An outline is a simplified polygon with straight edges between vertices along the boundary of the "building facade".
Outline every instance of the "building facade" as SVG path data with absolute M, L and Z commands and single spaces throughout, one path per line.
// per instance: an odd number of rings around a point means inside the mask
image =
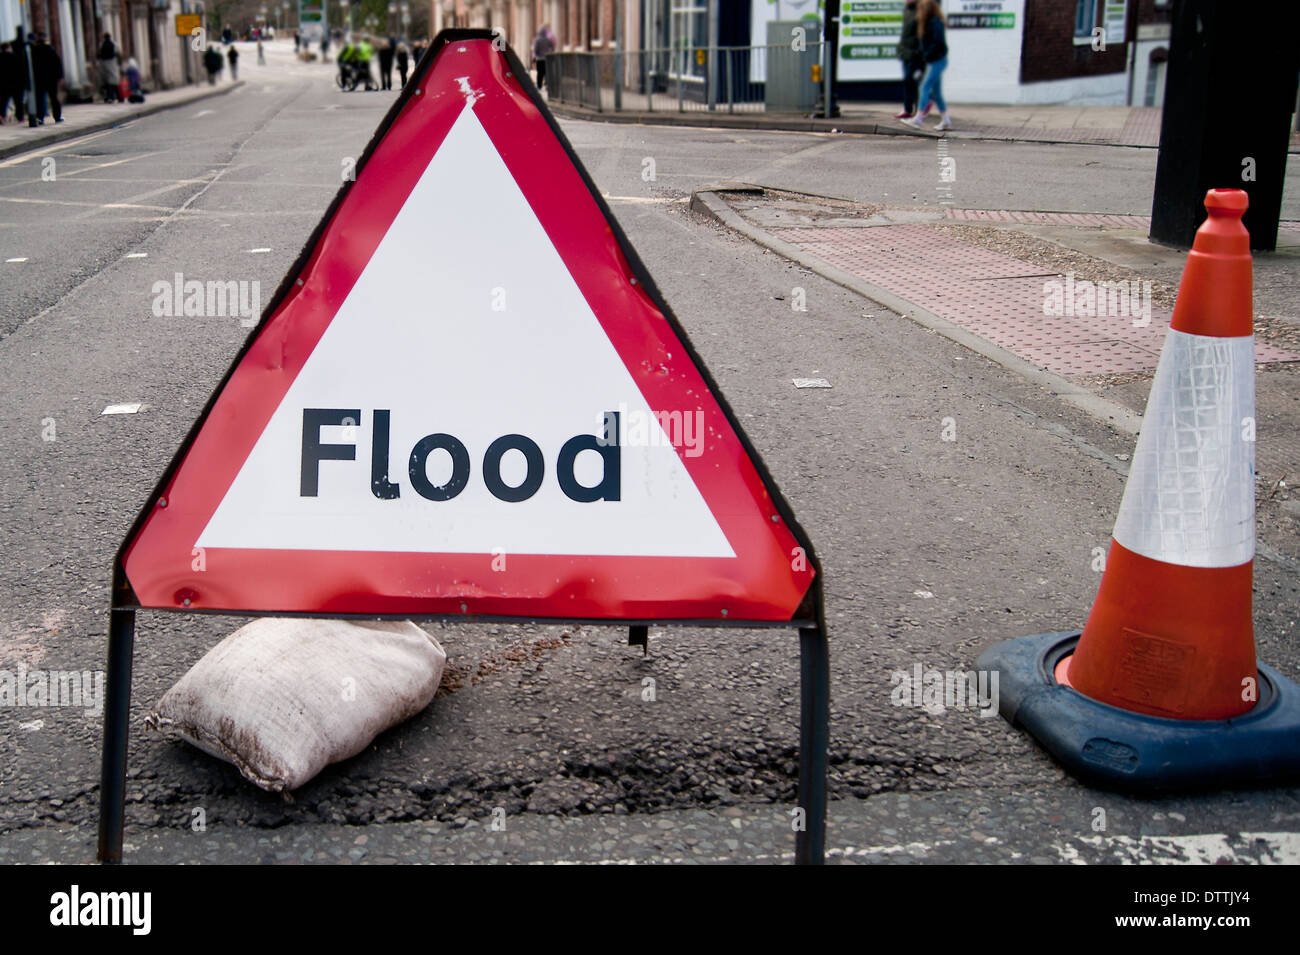
M 145 86 L 150 89 L 160 89 L 195 81 L 201 76 L 197 52 L 192 49 L 188 38 L 175 36 L 175 15 L 200 11 L 201 4 L 183 0 L 0 0 L 0 38 L 9 42 L 22 30 L 44 33 L 61 58 L 64 66 L 64 89 L 69 101 L 91 99 L 99 88 L 98 46 L 105 32 L 112 36 L 124 64 L 131 57 L 137 60 Z

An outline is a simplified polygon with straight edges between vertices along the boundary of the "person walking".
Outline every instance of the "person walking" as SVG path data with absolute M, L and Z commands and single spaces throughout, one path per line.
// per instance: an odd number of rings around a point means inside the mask
M 208 75 L 210 85 L 216 85 L 217 78 L 223 68 L 223 58 L 220 52 L 212 45 L 208 45 L 203 56 L 203 62 Z
M 917 102 L 928 104 L 931 100 L 940 110 L 940 121 L 934 128 L 938 130 L 946 130 L 952 128 L 942 89 L 942 75 L 948 63 L 948 48 L 946 42 L 946 21 L 937 0 L 919 0 L 917 14 L 917 30 L 926 67 Z M 901 121 L 918 129 L 922 127 L 925 112 L 919 109 L 915 115 Z
M 539 27 L 533 43 L 533 54 L 537 77 L 537 86 L 539 90 L 544 88 L 546 72 L 546 57 L 556 50 L 556 39 L 548 24 L 544 24 Z
M 227 53 L 227 57 L 229 64 L 232 80 L 233 81 L 237 80 L 237 63 L 239 55 L 237 49 L 233 43 L 229 47 Z
M 903 110 L 893 117 L 900 120 L 912 117 L 916 113 L 919 84 L 925 68 L 925 62 L 922 56 L 920 42 L 917 32 L 917 0 L 906 0 L 903 12 L 903 20 L 900 41 L 897 47 L 897 56 L 902 63 L 903 81 Z
M 64 77 L 63 63 L 60 56 L 47 41 L 43 33 L 36 33 L 31 36 L 32 45 L 31 50 L 33 75 L 35 82 L 35 105 L 36 115 L 40 124 L 44 124 L 47 106 L 56 123 L 62 123 L 62 110 L 57 87 Z
M 385 90 L 392 90 L 392 72 L 394 64 L 396 43 L 395 38 L 391 37 L 378 50 L 381 89 Z
M 120 75 L 118 51 L 109 34 L 105 32 L 97 53 L 97 57 L 100 73 L 100 85 L 103 92 L 105 102 L 121 102 L 122 98 L 119 90 Z
M 258 65 L 263 66 L 266 64 L 263 40 L 260 33 L 257 42 L 257 53 Z
M 7 121 L 9 101 L 12 99 L 15 109 L 15 122 L 22 122 L 25 118 L 25 106 L 24 101 L 27 85 L 26 65 L 8 42 L 0 47 L 0 122 Z
M 404 88 L 407 82 L 409 65 L 409 55 L 405 43 L 398 47 L 396 54 L 396 64 L 401 82 L 401 87 Z

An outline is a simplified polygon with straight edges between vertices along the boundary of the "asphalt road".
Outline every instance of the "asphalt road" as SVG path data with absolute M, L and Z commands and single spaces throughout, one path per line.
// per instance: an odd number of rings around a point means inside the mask
M 963 833 L 977 804 L 1052 820 L 1055 832 L 1025 830 L 1026 857 L 1061 861 L 1060 835 L 1094 836 L 1090 796 L 1019 732 L 967 709 L 932 713 L 891 705 L 892 670 L 970 670 L 981 649 L 1002 638 L 1081 626 L 1097 586 L 1092 549 L 1107 544 L 1124 483 L 1115 455 L 1132 451 L 1124 438 L 982 358 L 686 212 L 690 189 L 732 177 L 869 201 L 934 194 L 934 144 L 925 141 L 562 123 L 813 540 L 824 563 L 832 650 L 831 796 L 848 812 L 882 794 L 925 794 L 937 820 L 949 804 Z M 327 69 L 273 60 L 263 73 L 245 59 L 246 87 L 229 95 L 59 146 L 54 182 L 41 180 L 41 154 L 0 163 L 0 261 L 0 292 L 0 541 L 0 668 L 102 669 L 112 553 L 248 331 L 235 320 L 155 317 L 152 284 L 175 276 L 257 282 L 268 300 L 391 101 L 390 93 L 338 93 Z M 798 712 L 797 642 L 794 633 L 655 629 L 647 659 L 615 628 L 441 627 L 438 633 L 464 686 L 284 801 L 255 789 L 226 764 L 149 734 L 139 722 L 149 706 L 238 620 L 142 613 L 137 622 L 127 839 L 186 835 L 200 807 L 210 833 L 255 828 L 405 823 L 434 820 L 460 827 L 499 808 L 557 816 L 706 810 L 721 828 L 733 825 L 723 810 L 767 813 L 793 806 Z M 100 718 L 65 708 L 0 709 L 0 833 L 20 829 L 24 855 L 83 861 L 97 809 Z M 1156 158 L 1150 149 L 956 143 L 965 206 L 1146 213 Z M 1300 676 L 1295 639 L 1300 583 L 1293 565 L 1256 561 L 1256 635 L 1262 659 Z M 1300 792 L 1285 789 L 1197 797 L 1178 802 L 1201 834 L 1227 811 L 1240 831 L 1295 831 Z M 1125 801 L 1113 824 L 1136 839 L 1165 803 Z M 832 390 L 795 390 L 793 377 L 827 377 Z M 529 825 L 536 857 L 547 858 L 547 828 Z M 233 840 L 212 859 L 249 859 L 249 848 Z M 104 406 L 141 401 L 139 414 L 101 416 Z M 1284 216 L 1300 219 L 1300 198 L 1289 190 Z M 807 312 L 791 311 L 793 288 L 806 290 Z M 572 858 L 572 844 L 558 836 L 552 858 Z M 656 679 L 655 701 L 642 700 L 643 678 Z M 955 421 L 956 441 L 941 440 L 946 418 Z

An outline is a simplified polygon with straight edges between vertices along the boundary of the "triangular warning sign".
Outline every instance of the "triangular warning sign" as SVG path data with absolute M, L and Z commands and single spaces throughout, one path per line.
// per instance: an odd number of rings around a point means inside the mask
M 120 551 L 118 605 L 235 612 L 742 622 L 810 621 L 816 614 L 808 598 L 817 567 L 810 547 L 714 385 L 514 56 L 495 47 L 489 33 L 450 31 L 439 36 L 204 412 Z

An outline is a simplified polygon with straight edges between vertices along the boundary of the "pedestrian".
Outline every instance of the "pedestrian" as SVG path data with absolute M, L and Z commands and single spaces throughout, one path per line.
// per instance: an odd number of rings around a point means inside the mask
M 951 124 L 942 90 L 942 75 L 948 63 L 948 48 L 946 42 L 946 21 L 937 0 L 920 0 L 917 12 L 917 31 L 926 68 L 917 102 L 927 104 L 932 100 L 940 112 L 940 121 L 934 128 L 938 130 L 951 129 Z M 921 128 L 925 112 L 919 109 L 914 116 L 901 121 L 916 128 Z
M 364 87 L 366 91 L 377 90 L 371 72 L 371 62 L 374 57 L 374 48 L 367 37 L 363 35 L 360 40 L 355 46 L 355 55 L 353 61 L 358 71 L 358 75 L 364 80 Z
M 409 55 L 405 43 L 398 46 L 396 54 L 396 65 L 401 81 L 401 87 L 405 87 L 407 81 L 409 65 Z
M 259 65 L 265 65 L 266 61 L 265 58 L 263 41 L 260 35 L 257 41 L 257 56 Z
M 0 48 L 0 122 L 7 121 L 9 101 L 12 99 L 15 109 L 15 122 L 22 122 L 25 117 L 24 97 L 28 85 L 26 71 L 26 65 L 10 43 L 4 43 Z
M 210 85 L 216 85 L 217 78 L 223 68 L 223 58 L 220 52 L 212 45 L 208 45 L 203 56 L 203 62 L 208 75 Z
M 295 30 L 293 36 L 294 42 L 295 54 L 299 53 L 300 49 L 301 39 L 299 31 Z
M 35 81 L 35 111 L 40 124 L 44 124 L 47 106 L 56 123 L 62 122 L 62 110 L 58 92 L 58 87 L 64 76 L 62 59 L 48 42 L 42 32 L 31 35 L 32 46 L 31 51 L 33 76 Z
M 222 42 L 227 45 L 231 44 L 233 40 L 233 32 L 229 24 L 227 22 L 222 32 Z
M 556 39 L 548 24 L 544 24 L 539 27 L 533 43 L 533 55 L 537 78 L 537 86 L 540 90 L 544 88 L 546 72 L 546 57 L 556 50 Z
M 237 62 L 239 55 L 235 46 L 232 42 L 227 52 L 227 58 L 229 62 L 230 70 L 233 81 L 237 80 Z
M 120 79 L 119 56 L 118 51 L 109 34 L 105 32 L 97 53 L 97 57 L 100 73 L 100 85 L 104 95 L 104 102 L 122 102 L 119 86 Z
M 323 32 L 320 45 L 322 58 L 322 62 L 328 62 L 328 54 L 330 46 L 330 40 L 328 31 Z
M 125 73 L 128 89 L 128 101 L 135 104 L 143 103 L 145 99 L 142 87 L 142 80 L 138 62 L 132 56 L 127 62 Z
M 396 42 L 391 36 L 378 50 L 381 87 L 384 90 L 392 90 L 392 72 L 394 63 Z
M 901 120 L 910 118 L 916 113 L 919 84 L 925 68 L 925 62 L 922 56 L 919 38 L 917 34 L 917 0 L 906 0 L 903 12 L 903 20 L 900 40 L 896 51 L 902 65 L 903 79 L 903 111 L 893 117 Z

